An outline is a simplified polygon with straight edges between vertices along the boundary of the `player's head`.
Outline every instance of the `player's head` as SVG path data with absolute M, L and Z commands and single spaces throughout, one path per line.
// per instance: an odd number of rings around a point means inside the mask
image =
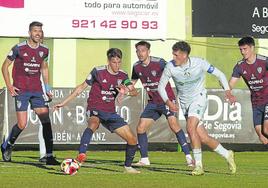
M 191 51 L 191 47 L 190 46 L 187 42 L 183 41 L 178 41 L 180 42 L 176 42 L 172 47 L 173 60 L 175 61 L 177 65 L 180 65 L 187 62 L 188 58 L 189 55 Z
M 120 49 L 116 48 L 111 48 L 107 51 L 108 67 L 109 71 L 111 71 L 113 73 L 117 73 L 120 69 L 121 62 L 122 56 L 122 51 Z
M 240 52 L 244 59 L 247 60 L 247 59 L 252 57 L 255 56 L 255 42 L 253 38 L 249 36 L 248 36 L 241 38 L 238 42 L 238 47 L 239 45 Z
M 141 41 L 135 44 L 135 45 L 137 57 L 138 57 L 139 61 L 142 61 L 143 62 L 149 59 L 150 52 L 150 48 L 151 46 L 149 42 L 145 41 Z
M 42 38 L 43 34 L 43 32 L 42 28 L 43 24 L 41 22 L 35 21 L 31 23 L 30 22 L 29 28 L 29 32 L 28 32 L 30 37 L 30 41 L 31 40 L 35 43 L 39 43 Z

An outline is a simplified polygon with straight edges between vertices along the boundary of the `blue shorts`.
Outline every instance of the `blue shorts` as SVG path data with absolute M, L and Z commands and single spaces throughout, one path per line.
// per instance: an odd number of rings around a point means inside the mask
M 100 119 L 100 123 L 107 129 L 111 132 L 115 132 L 113 131 L 115 130 L 128 124 L 124 121 L 124 120 L 119 114 L 115 113 L 110 113 L 97 110 L 91 110 L 86 112 L 89 117 L 94 116 L 98 117 Z
M 268 120 L 268 104 L 264 105 L 258 106 L 257 107 L 253 107 L 253 117 L 254 127 L 258 125 L 263 125 L 264 121 L 264 120 Z
M 167 119 L 170 116 L 175 116 L 175 113 L 171 111 L 169 111 L 169 108 L 164 104 L 160 104 L 148 103 L 145 108 L 143 112 L 140 117 L 141 118 L 146 118 L 153 119 L 155 121 L 160 118 L 162 114 L 166 116 Z
M 46 102 L 44 97 L 45 97 L 43 92 L 22 92 L 24 93 L 19 93 L 19 95 L 17 96 L 15 96 L 15 107 L 16 111 L 27 111 L 30 102 L 31 106 L 31 109 L 37 108 L 41 108 L 45 107 L 48 108 L 48 106 L 47 102 Z

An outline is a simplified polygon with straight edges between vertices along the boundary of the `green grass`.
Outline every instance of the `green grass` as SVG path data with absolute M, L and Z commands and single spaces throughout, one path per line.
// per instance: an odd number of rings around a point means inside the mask
M 190 175 L 191 169 L 186 167 L 183 154 L 175 152 L 150 152 L 151 166 L 147 167 L 139 168 L 142 173 L 132 175 L 123 173 L 124 152 L 100 152 L 90 151 L 86 162 L 75 176 L 63 175 L 60 171 L 58 166 L 47 166 L 38 162 L 38 151 L 14 151 L 12 157 L 13 163 L 0 162 L 0 187 L 33 187 L 38 188 L 45 187 L 49 188 L 56 187 L 90 187 L 95 188 L 99 187 L 103 188 L 107 187 L 112 188 L 122 187 L 127 188 L 137 187 L 138 188 L 153 188 L 178 187 L 182 188 L 191 187 L 203 187 L 207 188 L 214 187 L 236 187 L 257 187 L 255 188 L 267 187 L 268 183 L 268 152 L 237 152 L 235 155 L 237 166 L 237 175 L 229 175 L 225 160 L 213 152 L 203 152 L 203 161 L 206 175 L 198 177 L 194 177 Z M 76 151 L 56 151 L 57 159 L 62 160 L 65 158 L 72 158 L 76 155 Z M 139 154 L 134 160 L 137 162 Z

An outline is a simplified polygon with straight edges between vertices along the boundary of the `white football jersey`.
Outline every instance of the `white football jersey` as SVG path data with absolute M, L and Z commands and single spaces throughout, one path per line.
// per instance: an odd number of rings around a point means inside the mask
M 204 86 L 205 78 L 205 74 L 206 72 L 211 73 L 216 69 L 205 60 L 201 58 L 193 57 L 189 57 L 187 63 L 181 66 L 176 66 L 174 61 L 172 61 L 168 62 L 162 75 L 160 82 L 165 86 L 169 79 L 172 78 L 176 87 L 177 93 L 179 99 L 181 104 L 189 103 L 193 101 L 197 95 L 200 95 L 201 93 L 206 94 L 206 90 Z M 163 96 L 161 95 L 163 99 L 168 99 Z M 159 92 L 162 93 L 164 92 Z

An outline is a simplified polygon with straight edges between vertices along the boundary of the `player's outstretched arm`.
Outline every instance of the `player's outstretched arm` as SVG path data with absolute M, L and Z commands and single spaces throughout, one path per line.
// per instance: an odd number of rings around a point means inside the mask
M 87 88 L 88 84 L 85 82 L 81 83 L 83 84 L 78 85 L 70 95 L 61 102 L 53 106 L 53 110 L 57 110 L 62 107 L 66 105 L 68 102 L 72 100 L 77 96 L 83 92 L 81 91 L 83 91 Z

